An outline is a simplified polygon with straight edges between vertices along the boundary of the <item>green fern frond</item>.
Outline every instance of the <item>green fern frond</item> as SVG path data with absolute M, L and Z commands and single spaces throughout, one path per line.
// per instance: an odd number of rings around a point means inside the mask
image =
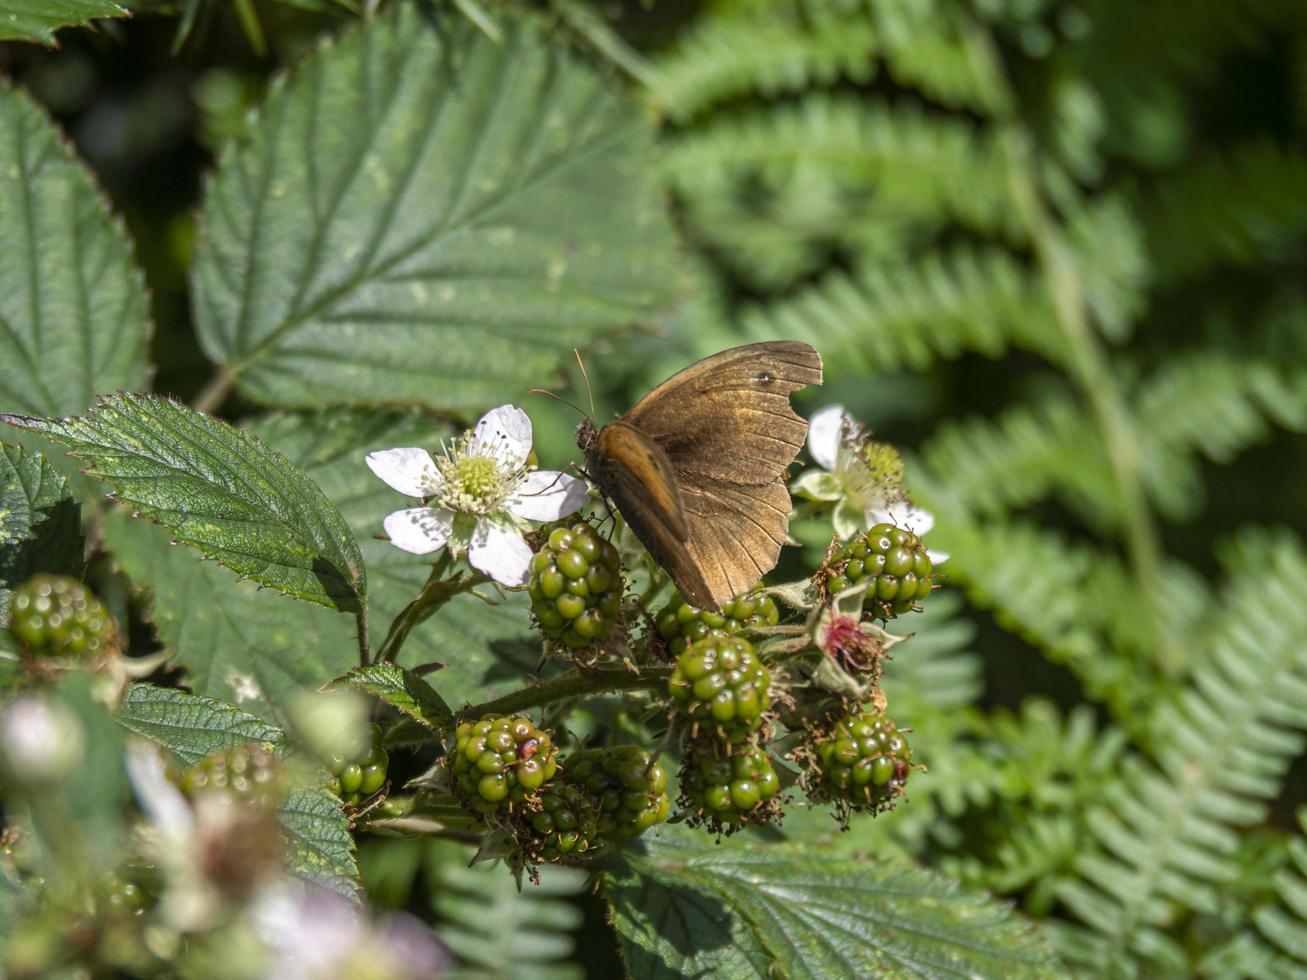
M 990 47 L 979 42 L 978 28 L 963 5 L 943 0 L 869 0 L 882 36 L 883 53 L 891 75 L 900 85 L 919 89 L 931 99 L 951 108 L 968 109 L 987 115 L 999 115 L 1006 107 L 1008 97 L 1001 66 L 996 63 Z
M 1204 494 L 1197 453 L 1219 463 L 1229 462 L 1238 452 L 1267 437 L 1273 424 L 1295 431 L 1307 431 L 1307 370 L 1289 368 L 1264 360 L 1238 360 L 1219 352 L 1197 352 L 1173 357 L 1141 386 L 1137 399 L 1138 430 L 1145 446 L 1140 459 L 1150 492 L 1163 512 L 1175 518 L 1190 517 L 1201 506 Z
M 937 493 L 948 494 L 949 509 L 989 518 L 1039 502 L 1057 493 L 1078 511 L 1100 524 L 1110 523 L 1118 517 L 1117 493 L 1101 438 L 1082 406 L 1062 392 L 1043 397 L 1030 404 L 1016 404 L 994 420 L 973 419 L 942 426 L 922 451 Z
M 1209 158 L 1180 173 L 1158 181 L 1142 198 L 1143 225 L 1148 229 L 1149 247 L 1159 280 L 1172 282 L 1199 275 L 1222 264 L 1246 264 L 1256 261 L 1283 261 L 1303 253 L 1302 237 L 1307 231 L 1307 155 L 1264 142 L 1241 145 L 1219 158 Z
M 1274 886 L 1279 899 L 1279 904 L 1269 904 L 1254 911 L 1252 919 L 1259 932 L 1282 956 L 1278 964 L 1286 975 L 1290 972 L 1300 975 L 1307 974 L 1307 835 L 1307 806 L 1298 810 L 1297 818 L 1303 833 L 1293 838 L 1288 845 L 1288 866 L 1279 870 L 1274 879 Z
M 741 3 L 722 8 L 713 16 L 700 19 L 670 53 L 657 61 L 665 100 L 661 107 L 675 120 L 685 120 L 718 102 L 754 93 L 770 96 L 830 84 L 841 78 L 866 83 L 876 74 L 876 54 L 879 34 L 871 17 L 856 4 L 775 2 Z
M 925 710 L 950 711 L 972 703 L 981 695 L 983 687 L 983 667 L 979 659 L 969 648 L 976 629 L 959 615 L 963 604 L 957 591 L 937 590 L 922 613 L 900 621 L 902 625 L 896 632 L 911 629 L 908 641 L 897 647 L 900 655 L 892 657 L 885 666 L 882 688 L 895 707 L 902 724 L 919 725 L 922 721 L 916 716 Z
M 1151 720 L 1153 763 L 1136 756 L 1123 765 L 1120 779 L 1103 787 L 1104 805 L 1091 815 L 1089 825 L 1099 848 L 1078 860 L 1079 880 L 1062 884 L 1057 895 L 1082 924 L 1052 923 L 1052 936 L 1066 956 L 1091 973 L 1135 973 L 1141 970 L 1186 972 L 1186 953 L 1168 931 L 1179 909 L 1211 913 L 1218 905 L 1219 889 L 1237 875 L 1238 831 L 1264 820 L 1268 801 L 1276 797 L 1285 772 L 1307 743 L 1307 646 L 1307 555 L 1292 536 L 1248 533 L 1239 538 L 1227 559 L 1230 583 L 1212 637 L 1194 665 L 1188 685 L 1157 707 Z
M 584 920 L 581 910 L 567 899 L 585 890 L 586 876 L 583 872 L 557 867 L 542 868 L 540 885 L 519 890 L 514 878 L 498 865 L 482 864 L 467 867 L 467 848 L 435 841 L 430 848 L 427 873 L 432 885 L 432 904 L 441 921 L 436 932 L 461 964 L 456 976 L 484 978 L 539 977 L 548 980 L 570 980 L 584 975 L 579 964 L 571 960 L 575 949 L 575 933 Z
M 1115 194 L 1099 195 L 1080 204 L 1068 217 L 1067 236 L 1085 292 L 1086 299 L 1099 330 L 1113 342 L 1124 341 L 1147 308 L 1147 290 L 1150 273 L 1143 230 L 1124 197 Z
M 789 298 L 747 311 L 742 318 L 743 333 L 754 338 L 791 337 L 819 344 L 833 375 L 925 367 L 970 350 L 994 357 L 1013 345 L 1035 351 L 1056 363 L 1065 359 L 1065 343 L 1055 324 L 1042 286 L 1009 254 L 1001 250 L 958 247 L 947 253 L 933 253 L 911 263 L 873 267 L 855 276 L 837 271 Z
M 707 123 L 665 143 L 663 168 L 670 186 L 693 207 L 707 211 L 712 203 L 740 198 L 739 188 L 748 182 L 750 199 L 738 201 L 739 208 L 754 206 L 758 198 L 811 197 L 814 183 L 825 184 L 827 196 L 842 207 L 842 219 L 813 227 L 825 236 L 866 212 L 925 232 L 953 220 L 980 233 L 1001 235 L 1016 243 L 1025 238 L 1011 200 L 1002 146 L 963 119 L 928 115 L 918 108 L 870 104 L 864 99 L 815 93 L 798 104 L 753 110 Z M 769 206 L 771 210 L 788 210 L 782 204 Z

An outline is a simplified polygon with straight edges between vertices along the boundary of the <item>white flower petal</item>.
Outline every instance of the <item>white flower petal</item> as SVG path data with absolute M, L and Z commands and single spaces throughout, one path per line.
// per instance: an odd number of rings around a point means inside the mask
M 420 448 L 397 448 L 369 453 L 365 461 L 374 474 L 392 488 L 409 497 L 428 497 L 439 487 L 441 479 L 430 453 Z
M 826 501 L 836 501 L 844 496 L 843 490 L 832 474 L 823 469 L 812 469 L 804 472 L 789 484 L 791 494 L 813 500 Z
M 838 535 L 842 538 L 846 538 L 861 531 L 866 530 L 862 514 L 846 499 L 841 499 L 836 505 L 832 518 L 833 527 Z
M 933 566 L 937 566 L 947 561 L 950 557 L 950 553 L 931 549 L 927 549 L 927 555 L 930 559 Z
M 517 517 L 534 521 L 554 521 L 577 511 L 586 501 L 588 494 L 588 486 L 585 481 L 557 471 L 534 471 L 528 475 L 506 503 L 507 510 Z
M 166 767 L 158 752 L 154 747 L 141 742 L 133 742 L 128 746 L 125 762 L 128 777 L 141 808 L 158 829 L 161 836 L 171 844 L 186 841 L 194 827 L 194 814 L 184 796 L 167 777 Z
M 484 519 L 478 521 L 470 545 L 468 559 L 472 566 L 504 585 L 517 586 L 525 584 L 530 577 L 530 569 L 533 553 L 520 534 Z
M 807 447 L 812 460 L 825 469 L 833 470 L 836 466 L 844 425 L 845 413 L 842 405 L 836 404 L 822 408 L 812 415 L 809 421 L 807 440 Z
M 905 502 L 886 508 L 869 509 L 866 513 L 866 519 L 869 526 L 879 523 L 889 523 L 913 531 L 918 537 L 922 537 L 934 527 L 934 517 L 927 511 Z
M 505 404 L 489 411 L 478 421 L 467 449 L 468 455 L 491 455 L 507 468 L 515 468 L 525 463 L 532 448 L 532 426 L 529 418 L 524 411 L 510 404 Z
M 417 507 L 393 512 L 384 519 L 383 526 L 392 544 L 405 551 L 415 554 L 427 554 L 437 550 L 447 543 L 451 535 L 454 517 L 453 512 L 439 508 Z

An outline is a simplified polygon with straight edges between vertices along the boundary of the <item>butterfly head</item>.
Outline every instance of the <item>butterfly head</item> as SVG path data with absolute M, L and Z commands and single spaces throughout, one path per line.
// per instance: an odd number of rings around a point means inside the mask
M 588 457 L 592 454 L 597 446 L 598 432 L 592 421 L 588 418 L 584 418 L 578 425 L 574 435 L 578 446 Z

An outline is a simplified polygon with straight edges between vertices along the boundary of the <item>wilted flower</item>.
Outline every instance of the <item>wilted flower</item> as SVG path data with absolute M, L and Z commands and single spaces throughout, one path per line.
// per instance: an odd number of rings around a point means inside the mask
M 833 597 L 828 605 L 822 607 L 811 622 L 811 640 L 822 652 L 847 673 L 854 676 L 868 676 L 874 679 L 880 676 L 882 660 L 889 648 L 902 639 L 869 622 L 865 622 L 861 611 L 866 591 L 864 586 L 853 588 Z
M 588 490 L 585 482 L 558 471 L 535 470 L 528 462 L 532 444 L 532 426 L 527 414 L 510 404 L 487 411 L 473 430 L 442 450 L 437 458 L 422 448 L 398 448 L 370 453 L 366 461 L 374 473 L 395 490 L 423 501 L 423 505 L 390 513 L 383 523 L 393 545 L 413 554 L 428 554 L 446 546 L 456 554 L 467 553 L 469 564 L 504 585 L 521 586 L 529 579 L 532 552 L 522 536 L 531 523 L 555 521 L 576 511 L 584 504 Z
M 394 913 L 373 920 L 366 910 L 325 889 L 288 883 L 284 887 L 268 892 L 252 911 L 255 928 L 273 958 L 264 975 L 271 980 L 329 980 L 336 977 L 365 977 L 371 980 L 424 980 L 437 975 L 448 963 L 448 955 L 426 926 L 412 916 Z
M 84 752 L 84 741 L 81 723 L 68 709 L 39 695 L 27 694 L 13 700 L 0 715 L 0 760 L 4 769 L 16 782 L 32 785 L 57 781 L 70 773 L 81 762 Z
M 837 535 L 844 538 L 883 522 L 906 528 L 922 538 L 933 527 L 934 519 L 930 513 L 909 503 L 902 489 L 902 459 L 892 446 L 869 439 L 858 422 L 845 412 L 843 406 L 836 404 L 820 409 L 810 418 L 807 441 L 809 455 L 821 468 L 804 472 L 791 485 L 791 492 L 812 500 L 835 503 L 833 522 Z M 934 565 L 945 561 L 949 555 L 942 552 L 927 551 Z

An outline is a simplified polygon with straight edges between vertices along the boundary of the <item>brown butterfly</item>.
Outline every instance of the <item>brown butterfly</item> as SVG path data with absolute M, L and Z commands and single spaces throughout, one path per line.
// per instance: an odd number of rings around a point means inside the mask
M 797 341 L 771 341 L 729 349 L 695 363 L 657 386 L 620 419 L 597 430 L 587 419 L 577 430 L 577 443 L 586 454 L 589 474 L 691 605 L 718 611 L 723 601 L 751 587 L 775 565 L 787 533 L 791 501 L 782 476 L 804 442 L 808 424 L 791 409 L 788 394 L 806 386 L 822 384 L 822 361 L 814 347 Z

